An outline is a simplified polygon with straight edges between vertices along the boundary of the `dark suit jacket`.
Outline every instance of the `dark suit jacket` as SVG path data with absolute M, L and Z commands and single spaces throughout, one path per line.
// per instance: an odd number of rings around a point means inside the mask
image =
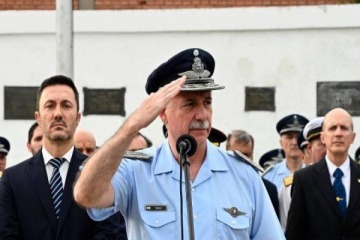
M 41 151 L 31 158 L 15 166 L 9 168 L 4 171 L 0 184 L 0 239 L 33 240 L 77 240 L 100 239 L 125 239 L 124 222 L 120 214 L 116 214 L 104 221 L 100 222 L 96 222 L 90 219 L 85 209 L 79 207 L 73 199 L 73 184 L 80 165 L 86 157 L 75 149 L 68 169 L 63 198 L 60 216 L 57 223 L 54 212 L 48 181 Z
M 263 182 L 268 193 L 271 201 L 273 205 L 275 211 L 279 219 L 279 203 L 278 192 L 276 187 L 273 183 L 268 180 L 264 178 L 262 178 Z
M 313 165 L 295 172 L 293 181 L 292 192 L 292 199 L 288 215 L 288 220 L 285 234 L 288 240 L 308 240 L 312 239 L 321 240 L 360 240 L 360 165 L 351 160 L 350 165 L 351 178 L 350 187 L 350 197 L 346 215 L 343 221 L 341 218 L 338 207 L 332 187 L 328 167 L 324 158 L 321 161 Z

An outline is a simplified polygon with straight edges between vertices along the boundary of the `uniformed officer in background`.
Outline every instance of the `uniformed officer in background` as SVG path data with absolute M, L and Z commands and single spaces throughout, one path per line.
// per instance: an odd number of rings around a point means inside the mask
M 4 137 L 0 137 L 0 178 L 1 180 L 1 176 L 4 169 L 6 168 L 7 156 L 10 150 L 10 144 L 8 140 Z
M 299 133 L 303 130 L 304 126 L 308 123 L 308 119 L 303 116 L 299 114 L 291 114 L 281 119 L 276 125 L 276 129 L 280 136 L 280 144 L 285 153 L 286 159 L 278 164 L 273 166 L 266 171 L 263 175 L 263 177 L 274 183 L 277 187 L 279 192 L 282 186 L 283 180 L 297 170 L 301 169 L 304 165 L 302 161 L 302 153 L 297 144 L 297 140 Z

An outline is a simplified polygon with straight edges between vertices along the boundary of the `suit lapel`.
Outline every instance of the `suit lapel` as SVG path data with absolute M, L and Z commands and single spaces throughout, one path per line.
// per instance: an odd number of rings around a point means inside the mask
M 325 201 L 327 201 L 331 208 L 334 212 L 340 219 L 340 214 L 339 210 L 334 193 L 331 182 L 328 168 L 324 157 L 323 159 L 316 164 L 314 170 L 315 176 L 314 181 L 318 188 L 319 192 L 321 192 L 324 197 Z
M 49 184 L 46 171 L 45 169 L 44 162 L 41 151 L 39 151 L 31 160 L 26 171 L 34 187 L 38 197 L 49 220 L 51 224 L 54 231 L 56 231 L 56 220 L 54 212 L 53 202 L 52 202 Z
M 349 203 L 347 211 L 347 213 L 351 213 L 356 207 L 359 203 L 360 191 L 360 165 L 356 163 L 352 160 L 350 158 L 350 170 L 351 174 L 350 185 L 350 196 Z M 347 216 L 349 214 L 346 214 L 346 215 Z
M 80 153 L 78 150 L 74 149 L 73 155 L 72 156 L 67 174 L 62 202 L 62 204 L 59 218 L 58 233 L 59 233 L 63 225 L 71 207 L 73 204 L 77 204 L 73 201 L 73 186 L 75 179 L 76 175 L 79 171 L 79 167 L 86 156 Z

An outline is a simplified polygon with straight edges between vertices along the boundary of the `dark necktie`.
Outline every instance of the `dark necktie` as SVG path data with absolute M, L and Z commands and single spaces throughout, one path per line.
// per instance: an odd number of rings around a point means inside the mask
M 345 188 L 341 180 L 344 174 L 343 173 L 340 168 L 338 168 L 334 171 L 333 175 L 335 178 L 335 180 L 333 184 L 333 188 L 336 196 L 336 200 L 338 204 L 341 216 L 344 218 L 346 211 L 346 195 Z
M 52 176 L 50 182 L 50 189 L 53 202 L 54 205 L 55 215 L 58 220 L 60 214 L 60 210 L 63 192 L 63 186 L 62 181 L 59 170 L 60 167 L 65 160 L 64 158 L 54 158 L 49 161 L 49 162 L 54 168 Z

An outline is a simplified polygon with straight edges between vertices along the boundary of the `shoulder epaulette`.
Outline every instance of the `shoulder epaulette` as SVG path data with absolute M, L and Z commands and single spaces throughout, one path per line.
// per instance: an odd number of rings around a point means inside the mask
M 291 185 L 292 185 L 293 181 L 293 173 L 292 175 L 285 177 L 283 180 L 285 187 L 287 187 Z
M 234 157 L 249 165 L 257 171 L 262 172 L 260 173 L 264 172 L 263 168 L 262 167 L 258 165 L 246 156 L 240 152 L 236 150 L 232 150 L 234 151 L 228 151 L 228 153 L 229 155 Z
M 264 171 L 262 175 L 263 176 L 267 173 L 272 169 L 273 169 L 275 165 L 270 165 L 272 166 L 267 167 Z
M 133 160 L 149 160 L 153 157 L 145 153 L 137 151 L 126 151 L 124 155 L 123 154 L 123 158 L 125 158 Z

